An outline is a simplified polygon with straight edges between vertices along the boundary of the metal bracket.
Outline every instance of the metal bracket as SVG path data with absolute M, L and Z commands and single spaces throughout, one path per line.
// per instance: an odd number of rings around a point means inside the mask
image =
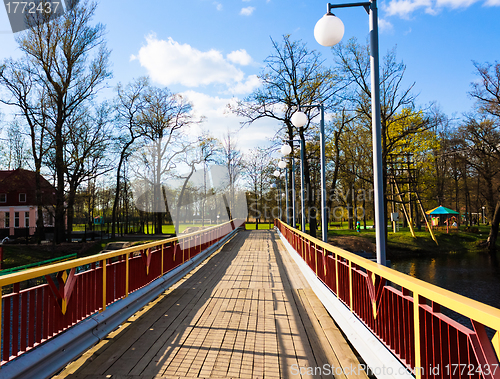
M 356 3 L 338 4 L 332 4 L 328 3 L 327 6 L 327 14 L 329 14 L 333 15 L 333 14 L 330 9 L 340 8 L 355 7 L 362 6 L 368 14 L 370 13 L 370 9 L 372 4 L 371 2 L 360 2 Z

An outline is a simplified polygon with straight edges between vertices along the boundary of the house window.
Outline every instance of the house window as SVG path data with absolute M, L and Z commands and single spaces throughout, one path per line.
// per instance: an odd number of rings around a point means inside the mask
M 20 193 L 19 196 L 19 202 L 26 202 L 26 193 Z
M 0 203 L 6 203 L 7 201 L 7 194 L 3 193 L 1 193 L 0 196 Z
M 9 228 L 10 226 L 10 212 L 5 212 L 5 221 L 4 219 L 5 224 L 5 228 Z
M 29 212 L 25 212 L 25 227 L 29 227 Z
M 19 212 L 15 212 L 14 227 L 18 228 L 19 226 Z

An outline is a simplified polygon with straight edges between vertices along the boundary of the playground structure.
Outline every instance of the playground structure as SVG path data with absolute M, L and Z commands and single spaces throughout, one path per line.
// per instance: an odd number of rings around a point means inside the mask
M 397 205 L 398 203 L 403 213 L 410 230 L 412 237 L 416 238 L 413 223 L 413 215 L 416 214 L 417 226 L 420 230 L 420 219 L 418 216 L 418 210 L 420 210 L 429 232 L 436 245 L 438 243 L 428 219 L 417 190 L 418 174 L 413 157 L 413 153 L 403 153 L 399 154 L 390 154 L 387 161 L 389 167 L 388 174 L 388 180 L 391 187 L 390 202 L 392 213 L 398 212 Z M 392 220 L 394 232 L 396 231 L 396 220 Z

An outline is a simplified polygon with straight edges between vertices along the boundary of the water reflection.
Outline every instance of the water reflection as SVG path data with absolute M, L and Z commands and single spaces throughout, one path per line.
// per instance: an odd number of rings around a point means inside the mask
M 500 309 L 500 270 L 498 257 L 483 253 L 469 253 L 465 254 L 451 254 L 444 256 L 433 257 L 403 258 L 391 258 L 392 268 L 416 278 L 420 279 L 457 293 Z

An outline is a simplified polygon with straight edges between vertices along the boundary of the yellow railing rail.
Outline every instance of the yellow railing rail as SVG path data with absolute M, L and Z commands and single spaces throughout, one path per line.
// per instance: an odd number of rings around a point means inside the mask
M 114 251 L 71 260 L 50 265 L 31 269 L 21 272 L 10 274 L 0 277 L 0 288 L 12 284 L 62 271 L 89 264 L 107 260 L 116 257 L 136 252 L 156 246 L 174 242 L 179 242 L 183 240 L 197 235 L 222 226 L 231 223 L 229 220 L 228 222 L 187 234 L 147 243 Z
M 190 233 L 109 252 L 35 268 L 6 275 L 0 277 L 0 340 L 0 348 L 2 365 L 44 341 L 55 336 L 75 323 L 81 321 L 93 313 L 104 311 L 109 304 L 128 296 L 130 291 L 134 291 L 163 276 L 167 270 L 171 270 L 181 265 L 221 239 L 236 228 L 234 220 L 226 222 Z M 45 276 L 48 285 L 38 286 L 30 286 L 26 289 L 21 290 L 21 283 Z M 134 271 L 134 277 L 130 271 L 132 263 L 135 267 L 144 267 L 145 270 Z M 77 273 L 78 267 L 91 265 L 90 269 Z M 74 300 L 67 308 L 73 292 L 81 301 Z M 182 259 L 175 259 L 175 255 L 178 250 L 182 251 Z M 2 290 L 11 285 L 13 289 L 4 295 Z M 93 265 L 99 262 L 101 275 L 95 275 L 98 268 Z M 154 261 L 154 274 L 150 275 L 150 264 Z M 118 258 L 115 262 L 111 262 L 111 258 Z M 55 279 L 49 275 L 57 274 Z M 130 259 L 135 254 L 137 259 Z M 112 291 L 108 293 L 109 284 Z
M 413 307 L 413 331 L 414 357 L 413 368 L 422 368 L 421 349 L 429 346 L 421 346 L 421 327 L 422 317 L 420 313 L 421 305 L 425 304 L 424 298 L 470 319 L 473 324 L 474 331 L 469 331 L 475 335 L 472 343 L 477 354 L 477 349 L 482 350 L 483 357 L 478 358 L 478 365 L 482 365 L 482 369 L 488 368 L 492 360 L 497 362 L 492 364 L 499 369 L 494 378 L 500 378 L 500 369 L 498 362 L 500 358 L 500 309 L 485 304 L 410 276 L 371 261 L 337 247 L 333 246 L 277 220 L 278 225 L 284 233 L 292 238 L 290 242 L 292 246 L 296 244 L 304 258 L 310 259 L 311 250 L 309 246 L 313 244 L 326 256 L 328 251 L 335 259 L 335 276 L 337 296 L 339 296 L 339 258 L 346 260 L 345 264 L 348 268 L 348 284 L 349 292 L 348 297 L 345 301 L 353 313 L 353 295 L 354 291 L 352 277 L 354 270 L 353 266 L 357 266 L 404 289 L 408 295 L 412 291 Z M 490 341 L 498 359 L 493 358 L 489 351 L 487 338 L 483 326 L 493 329 L 495 334 Z M 316 274 L 318 277 L 318 262 L 317 255 L 315 255 Z M 421 378 L 422 373 L 416 370 L 415 375 L 417 379 Z M 374 303 L 374 316 L 376 318 L 376 307 Z M 385 325 L 390 328 L 395 325 Z M 299 242 L 293 238 L 300 238 Z M 375 276 L 369 278 L 375 280 Z
M 447 308 L 479 322 L 486 326 L 500 331 L 500 309 L 493 307 L 442 288 L 381 265 L 337 247 L 331 245 L 291 227 L 280 221 L 285 228 L 289 229 L 329 251 L 402 287 L 428 299 L 434 301 Z

